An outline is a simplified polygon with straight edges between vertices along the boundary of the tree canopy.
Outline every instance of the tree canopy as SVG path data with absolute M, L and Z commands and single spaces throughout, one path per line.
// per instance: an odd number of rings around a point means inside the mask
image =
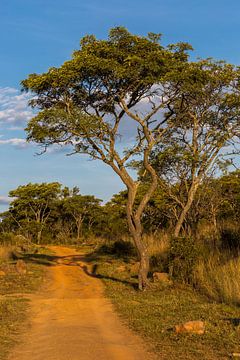
M 58 68 L 54 67 L 42 74 L 31 74 L 27 79 L 22 81 L 23 90 L 32 92 L 33 98 L 29 103 L 40 111 L 27 125 L 28 141 L 34 141 L 43 146 L 43 151 L 53 144 L 68 146 L 70 154 L 86 154 L 92 158 L 100 160 L 112 168 L 126 186 L 127 192 L 126 211 L 128 227 L 136 246 L 140 261 L 139 280 L 139 288 L 143 289 L 148 283 L 147 276 L 149 265 L 149 259 L 146 245 L 142 239 L 143 229 L 143 216 L 150 201 L 160 185 L 162 191 L 170 191 L 168 195 L 177 202 L 175 214 L 178 218 L 175 230 L 175 236 L 179 235 L 188 212 L 192 206 L 198 187 L 214 166 L 221 155 L 226 155 L 229 145 L 235 146 L 239 135 L 239 107 L 240 103 L 239 86 L 239 69 L 233 65 L 208 59 L 189 62 L 188 51 L 192 49 L 189 44 L 181 43 L 162 46 L 160 35 L 151 33 L 144 37 L 132 34 L 122 27 L 111 28 L 107 40 L 99 40 L 94 36 L 85 36 L 80 43 L 80 49 L 74 51 L 71 59 Z M 128 169 L 136 163 L 140 165 L 141 170 L 138 178 Z M 123 130 L 126 124 L 134 130 L 135 136 L 130 139 Z M 176 187 L 168 186 L 175 182 Z M 175 190 L 180 189 L 179 195 Z

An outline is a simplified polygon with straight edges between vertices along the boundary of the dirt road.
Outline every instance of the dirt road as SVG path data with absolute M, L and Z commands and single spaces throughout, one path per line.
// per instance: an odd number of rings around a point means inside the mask
M 149 360 L 153 358 L 146 352 L 140 339 L 131 333 L 121 322 L 115 313 L 111 304 L 103 295 L 103 285 L 99 279 L 89 276 L 85 273 L 81 266 L 75 266 L 79 254 L 72 249 L 60 247 L 54 247 L 57 256 L 69 259 L 69 265 L 60 264 L 48 268 L 50 282 L 40 294 L 33 296 L 31 308 L 32 319 L 30 328 L 23 336 L 22 344 L 16 347 L 8 360 L 107 360 Z

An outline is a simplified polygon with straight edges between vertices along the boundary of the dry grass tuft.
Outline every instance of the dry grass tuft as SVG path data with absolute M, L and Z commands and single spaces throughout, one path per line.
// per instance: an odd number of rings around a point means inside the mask
M 148 247 L 149 254 L 150 256 L 158 254 L 159 255 L 167 253 L 169 249 L 170 243 L 170 237 L 168 233 L 163 231 L 161 232 L 160 232 L 156 235 L 150 234 L 152 235 L 144 235 L 144 240 Z
M 194 275 L 194 280 L 197 287 L 208 296 L 212 299 L 219 302 L 223 302 L 229 304 L 233 304 L 240 305 L 240 257 L 238 257 L 226 260 L 220 259 L 218 255 L 212 255 L 206 260 L 199 263 L 196 267 Z
M 0 262 L 3 262 L 8 261 L 12 259 L 13 250 L 11 246 L 0 246 Z

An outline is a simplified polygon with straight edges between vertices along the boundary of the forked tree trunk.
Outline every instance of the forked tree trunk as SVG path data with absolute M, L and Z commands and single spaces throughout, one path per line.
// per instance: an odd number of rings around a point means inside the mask
M 135 247 L 136 247 L 140 265 L 139 264 L 138 277 L 138 284 L 139 290 L 143 290 L 147 288 L 148 284 L 149 261 L 149 256 L 147 248 L 143 241 L 141 232 L 132 229 L 131 234 L 134 241 Z

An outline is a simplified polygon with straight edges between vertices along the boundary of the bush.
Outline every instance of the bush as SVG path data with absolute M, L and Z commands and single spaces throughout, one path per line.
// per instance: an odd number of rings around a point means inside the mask
M 14 234 L 10 232 L 4 232 L 0 234 L 0 244 L 4 246 L 7 245 L 15 245 L 16 241 L 15 236 L 16 238 L 15 234 Z
M 221 248 L 224 249 L 226 249 L 232 251 L 236 250 L 240 248 L 240 232 L 238 228 L 236 227 L 230 227 L 226 228 L 222 228 L 220 231 Z
M 168 255 L 164 253 L 156 253 L 150 256 L 150 271 L 151 273 L 158 272 L 167 272 L 168 270 Z
M 119 240 L 109 244 L 105 244 L 101 245 L 98 251 L 104 254 L 116 255 L 118 257 L 127 257 L 136 256 L 136 250 L 134 246 L 130 241 Z
M 191 237 L 180 237 L 176 238 L 172 238 L 170 241 L 170 248 L 168 260 L 169 274 L 178 280 L 185 283 L 191 283 L 193 275 L 194 268 L 198 262 L 201 254 L 200 249 Z

